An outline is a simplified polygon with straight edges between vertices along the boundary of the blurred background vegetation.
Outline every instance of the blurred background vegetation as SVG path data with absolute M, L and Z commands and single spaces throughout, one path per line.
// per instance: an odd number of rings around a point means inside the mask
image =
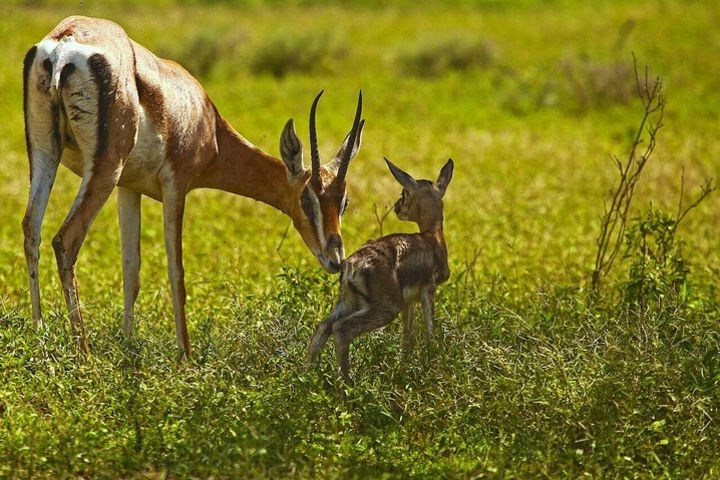
M 713 1 L 543 1 L 535 0 L 423 2 L 343 1 L 9 1 L 0 6 L 0 119 L 0 384 L 0 476 L 226 476 L 550 477 L 640 477 L 693 478 L 718 476 L 719 296 L 718 197 L 710 196 L 673 232 L 682 250 L 649 274 L 637 264 L 647 235 L 666 235 L 667 213 L 677 209 L 683 165 L 687 196 L 720 170 L 720 5 Z M 385 170 L 383 155 L 419 177 L 430 178 L 449 156 L 456 160 L 456 172 L 446 200 L 446 229 L 454 278 L 441 290 L 439 350 L 400 364 L 398 332 L 394 327 L 356 342 L 357 385 L 347 390 L 338 384 L 327 352 L 319 374 L 304 369 L 304 350 L 314 324 L 330 311 L 336 278 L 322 274 L 294 231 L 281 241 L 290 221 L 277 212 L 252 201 L 213 191 L 192 192 L 186 213 L 185 251 L 191 336 L 199 354 L 192 365 L 175 364 L 159 203 L 143 200 L 143 260 L 137 343 L 121 340 L 121 264 L 114 197 L 98 217 L 79 256 L 78 277 L 95 356 L 89 364 L 75 361 L 50 243 L 77 191 L 79 180 L 64 167 L 59 172 L 44 225 L 40 280 L 49 329 L 37 336 L 32 329 L 20 224 L 29 187 L 22 123 L 21 67 L 26 50 L 69 14 L 107 17 L 121 24 L 131 37 L 159 55 L 178 61 L 198 77 L 221 112 L 247 139 L 274 155 L 286 119 L 293 116 L 304 142 L 310 101 L 320 88 L 326 91 L 317 114 L 321 154 L 328 159 L 349 129 L 357 90 L 364 89 L 366 125 L 363 146 L 348 175 L 351 204 L 342 224 L 348 252 L 381 232 L 376 216 L 395 201 L 399 188 Z M 617 176 L 610 154 L 626 155 L 643 111 L 635 89 L 632 53 L 664 82 L 667 106 L 656 150 L 637 187 L 626 248 L 599 298 L 588 293 L 603 205 Z M 382 227 L 385 232 L 414 230 L 390 215 Z M 684 285 L 681 295 L 674 289 L 680 274 Z

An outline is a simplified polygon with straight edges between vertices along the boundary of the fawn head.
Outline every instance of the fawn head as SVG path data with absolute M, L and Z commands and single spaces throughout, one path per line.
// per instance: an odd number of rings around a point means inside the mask
M 449 159 L 442 168 L 436 181 L 424 180 L 417 180 L 385 158 L 391 173 L 394 177 L 403 187 L 401 196 L 394 206 L 394 210 L 399 219 L 417 223 L 422 231 L 430 230 L 443 222 L 443 204 L 442 199 L 451 180 L 454 167 L 453 160 Z

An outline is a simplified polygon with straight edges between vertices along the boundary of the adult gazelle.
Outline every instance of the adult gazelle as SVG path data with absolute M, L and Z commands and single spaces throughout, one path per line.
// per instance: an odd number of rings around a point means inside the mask
M 26 54 L 23 73 L 26 145 L 30 163 L 30 195 L 23 223 L 33 317 L 38 324 L 42 323 L 38 271 L 41 224 L 60 162 L 83 178 L 77 195 L 59 231 L 52 240 L 72 330 L 83 352 L 89 351 L 74 271 L 78 254 L 91 224 L 116 186 L 122 247 L 124 306 L 124 330 L 129 336 L 132 332 L 133 306 L 139 290 L 141 195 L 162 201 L 165 244 L 173 302 L 177 343 L 186 357 L 191 353 L 186 323 L 184 274 L 182 259 L 182 224 L 187 192 L 196 188 L 215 188 L 252 198 L 277 208 L 291 218 L 296 230 L 326 271 L 336 274 L 345 255 L 339 223 L 347 202 L 345 179 L 349 163 L 359 149 L 364 122 L 361 118 L 362 98 L 360 94 L 352 128 L 334 158 L 322 166 L 318 152 L 315 113 L 320 94 L 314 100 L 310 114 L 311 169 L 304 168 L 303 149 L 291 119 L 286 123 L 280 138 L 281 160 L 260 150 L 238 134 L 220 114 L 196 79 L 178 64 L 160 58 L 129 38 L 120 26 L 108 20 L 76 16 L 65 19 Z

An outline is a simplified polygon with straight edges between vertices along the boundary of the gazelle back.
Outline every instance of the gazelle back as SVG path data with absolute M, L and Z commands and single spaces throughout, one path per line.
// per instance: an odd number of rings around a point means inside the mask
M 403 187 L 401 198 L 395 203 L 394 210 L 399 219 L 417 223 L 421 232 L 414 234 L 392 234 L 369 242 L 347 258 L 342 267 L 340 298 L 330 317 L 318 325 L 310 344 L 309 357 L 311 363 L 316 361 L 330 334 L 334 337 L 337 360 L 344 379 L 349 380 L 349 343 L 360 334 L 388 325 L 400 312 L 403 318 L 403 346 L 407 353 L 414 345 L 413 308 L 418 301 L 422 303 L 424 319 L 426 324 L 426 340 L 431 338 L 433 326 L 434 298 L 436 287 L 449 278 L 446 246 L 443 233 L 443 197 L 453 174 L 453 161 L 449 160 L 442 169 L 437 181 L 417 180 L 385 159 L 392 174 Z

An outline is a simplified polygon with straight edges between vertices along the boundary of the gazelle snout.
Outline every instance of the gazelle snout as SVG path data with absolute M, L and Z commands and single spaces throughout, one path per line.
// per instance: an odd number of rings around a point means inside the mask
M 324 269 L 329 273 L 339 273 L 341 264 L 344 260 L 344 247 L 342 237 L 338 234 L 332 234 L 328 239 L 326 243 L 325 248 L 321 255 L 318 257 Z

